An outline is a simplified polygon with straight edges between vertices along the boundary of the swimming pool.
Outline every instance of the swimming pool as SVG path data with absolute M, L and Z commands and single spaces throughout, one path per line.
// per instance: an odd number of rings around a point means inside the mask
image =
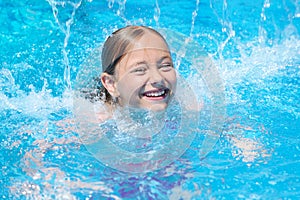
M 1 154 L 0 195 L 1 199 L 298 199 L 300 195 L 300 125 L 299 121 L 300 59 L 300 8 L 299 1 L 258 1 L 254 2 L 242 1 L 172 1 L 168 0 L 146 1 L 123 1 L 77 0 L 65 1 L 39 0 L 17 1 L 1 0 L 0 4 L 1 10 L 1 23 L 0 115 L 1 119 L 0 150 Z M 206 157 L 200 160 L 201 138 L 196 136 L 191 145 L 183 155 L 171 164 L 161 169 L 145 173 L 128 173 L 106 167 L 89 153 L 81 142 L 74 124 L 72 90 L 83 64 L 112 31 L 129 23 L 146 25 L 182 34 L 196 42 L 205 50 L 216 67 L 224 86 L 226 118 L 220 139 Z M 196 79 L 187 79 L 192 86 L 198 83 Z M 187 53 L 194 50 L 187 48 Z

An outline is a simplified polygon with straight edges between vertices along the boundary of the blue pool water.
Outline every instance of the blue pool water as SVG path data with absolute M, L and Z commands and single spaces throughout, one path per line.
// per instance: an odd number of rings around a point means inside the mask
M 0 199 L 7 199 L 300 199 L 300 110 L 299 106 L 300 84 L 300 4 L 299 0 L 231 1 L 204 0 L 204 1 L 136 0 L 72 0 L 68 1 L 42 0 L 32 0 L 20 1 L 0 0 L 0 67 L 0 168 Z M 201 135 L 197 135 L 185 153 L 169 165 L 157 170 L 144 173 L 127 173 L 105 166 L 90 153 L 80 141 L 74 119 L 72 94 L 78 73 L 82 70 L 82 65 L 111 32 L 128 24 L 146 25 L 158 29 L 166 29 L 174 33 L 179 33 L 183 39 L 189 38 L 201 46 L 213 63 L 224 86 L 226 115 L 221 135 L 211 151 L 204 158 L 199 156 L 201 149 Z M 192 86 L 198 85 L 197 79 L 183 75 Z M 208 104 L 213 98 L 213 94 L 207 94 Z M 190 48 L 187 53 L 195 51 Z

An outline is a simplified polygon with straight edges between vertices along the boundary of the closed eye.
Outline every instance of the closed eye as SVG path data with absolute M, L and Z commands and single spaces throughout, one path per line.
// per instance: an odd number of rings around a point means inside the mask
M 147 69 L 148 69 L 146 65 L 142 64 L 139 65 L 135 67 L 130 72 L 138 75 L 142 75 L 146 73 Z
M 167 63 L 163 63 L 159 65 L 159 69 L 160 69 L 165 72 L 169 71 L 173 69 L 173 64 L 168 62 Z

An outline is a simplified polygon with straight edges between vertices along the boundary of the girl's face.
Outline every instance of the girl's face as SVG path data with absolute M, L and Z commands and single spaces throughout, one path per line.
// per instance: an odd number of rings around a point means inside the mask
M 149 32 L 148 32 L 143 35 L 141 39 L 136 42 L 134 46 L 121 60 L 116 67 L 113 84 L 113 90 L 111 94 L 115 97 L 117 97 L 121 106 L 128 106 L 147 109 L 156 111 L 163 110 L 166 108 L 171 97 L 175 90 L 176 84 L 176 74 L 168 48 L 164 41 L 157 35 Z

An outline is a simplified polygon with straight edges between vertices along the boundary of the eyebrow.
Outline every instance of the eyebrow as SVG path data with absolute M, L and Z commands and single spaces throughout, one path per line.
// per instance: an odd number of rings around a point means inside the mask
M 138 61 L 129 66 L 129 68 L 131 68 L 137 66 L 141 64 L 147 64 L 147 61 L 143 60 L 142 61 Z M 167 55 L 168 56 L 164 56 L 159 59 L 156 63 L 157 64 L 163 63 L 161 62 L 166 59 L 170 59 L 172 63 L 172 59 L 171 56 Z
M 157 63 L 160 63 L 164 60 L 168 58 L 172 61 L 172 59 L 170 55 L 166 56 L 164 56 L 157 61 Z
M 129 68 L 135 67 L 142 64 L 147 64 L 147 62 L 145 61 L 139 61 L 137 62 L 136 62 L 129 66 Z

